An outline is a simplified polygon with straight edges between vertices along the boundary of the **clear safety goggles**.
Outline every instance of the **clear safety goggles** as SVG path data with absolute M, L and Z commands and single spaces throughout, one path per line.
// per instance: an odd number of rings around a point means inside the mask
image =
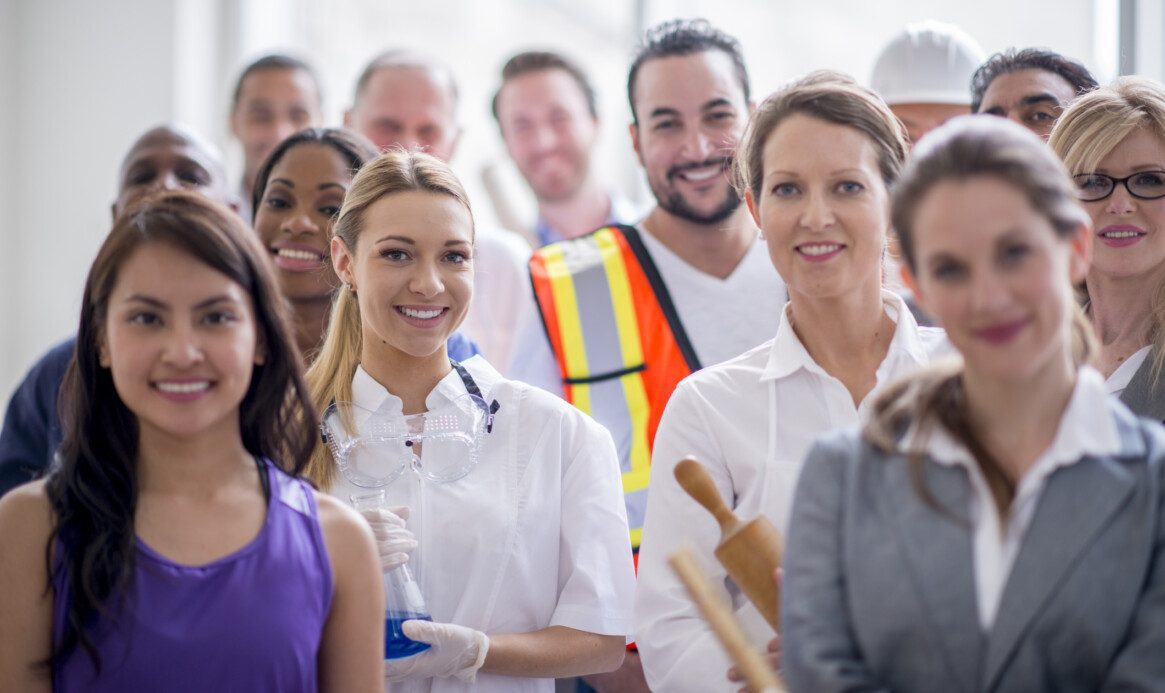
M 365 488 L 380 488 L 393 482 L 410 468 L 425 480 L 446 484 L 464 477 L 477 465 L 481 440 L 492 430 L 496 401 L 491 407 L 477 394 L 465 394 L 432 411 L 410 415 L 372 411 L 350 402 L 334 402 L 325 411 L 320 426 L 325 440 L 342 474 L 353 484 Z

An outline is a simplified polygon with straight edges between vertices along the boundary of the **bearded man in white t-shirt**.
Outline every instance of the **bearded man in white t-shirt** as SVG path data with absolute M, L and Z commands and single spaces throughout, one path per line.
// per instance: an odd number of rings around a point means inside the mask
M 557 393 L 590 414 L 611 432 L 620 455 L 632 545 L 637 547 L 645 509 L 651 447 L 659 417 L 676 383 L 692 371 L 729 359 L 773 337 L 787 295 L 748 212 L 730 181 L 730 162 L 752 109 L 747 74 L 738 41 L 702 21 L 671 21 L 649 29 L 630 68 L 628 91 L 632 113 L 631 139 L 657 204 L 637 226 L 612 226 L 537 250 L 530 264 L 538 306 L 523 318 L 509 375 Z M 637 654 L 630 651 L 620 671 L 587 679 L 597 690 L 647 690 Z

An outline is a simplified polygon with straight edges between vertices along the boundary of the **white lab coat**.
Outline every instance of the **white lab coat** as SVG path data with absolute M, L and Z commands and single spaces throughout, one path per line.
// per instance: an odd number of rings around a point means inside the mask
M 434 621 L 458 623 L 489 634 L 522 633 L 557 625 L 600 634 L 627 636 L 631 629 L 634 577 L 618 464 L 610 435 L 590 418 L 550 394 L 518 382 L 505 380 L 480 356 L 462 362 L 480 388 L 487 403 L 497 400 L 499 406 L 492 430 L 481 444 L 478 464 L 465 478 L 444 485 L 423 480 L 410 471 L 385 488 L 391 505 L 411 505 L 410 527 L 420 543 L 410 562 Z M 392 692 L 494 691 L 551 693 L 554 680 L 497 676 L 479 672 L 473 686 L 451 677 L 391 684 L 385 689 Z M 374 411 L 383 404 L 400 408 L 400 401 L 359 368 L 353 382 L 354 403 Z M 430 411 L 467 392 L 455 370 L 442 380 L 425 400 Z M 330 492 L 347 501 L 350 494 L 365 491 L 340 478 Z

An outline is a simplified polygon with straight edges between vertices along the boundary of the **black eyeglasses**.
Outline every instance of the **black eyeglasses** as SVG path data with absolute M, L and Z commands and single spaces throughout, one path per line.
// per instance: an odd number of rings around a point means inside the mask
M 1083 201 L 1099 201 L 1107 198 L 1113 193 L 1118 183 L 1124 185 L 1129 193 L 1136 198 L 1148 200 L 1165 197 L 1165 171 L 1142 171 L 1123 178 L 1116 178 L 1102 173 L 1092 173 L 1076 175 L 1073 179 L 1077 186 L 1077 198 Z

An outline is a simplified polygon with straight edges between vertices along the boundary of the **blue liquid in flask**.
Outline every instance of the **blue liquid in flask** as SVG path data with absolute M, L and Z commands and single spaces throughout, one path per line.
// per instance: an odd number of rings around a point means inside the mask
M 432 621 L 431 617 L 426 615 L 419 616 L 415 614 L 394 611 L 386 613 L 385 623 L 386 627 L 385 638 L 385 659 L 396 659 L 410 656 L 422 652 L 432 645 L 411 640 L 404 635 L 401 626 L 405 620 L 421 620 Z

